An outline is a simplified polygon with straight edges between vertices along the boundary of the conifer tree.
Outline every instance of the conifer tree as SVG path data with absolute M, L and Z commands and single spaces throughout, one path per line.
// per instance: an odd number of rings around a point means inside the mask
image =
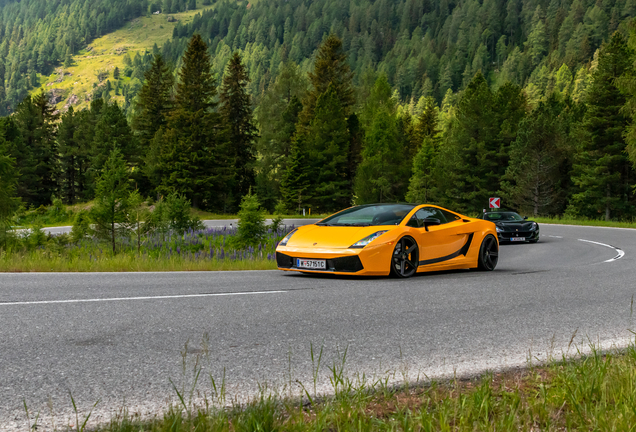
M 292 138 L 296 133 L 299 120 L 299 115 L 303 108 L 301 101 L 306 93 L 307 83 L 298 66 L 291 62 L 284 63 L 276 80 L 265 92 L 257 109 L 257 115 L 259 123 L 260 135 L 257 141 L 257 148 L 259 157 L 256 163 L 257 168 L 256 187 L 257 194 L 264 207 L 272 211 L 280 197 L 280 188 L 282 177 L 286 171 L 288 158 L 291 152 Z
M 333 34 L 330 34 L 322 44 L 318 50 L 314 64 L 314 70 L 308 74 L 312 88 L 303 104 L 304 108 L 301 118 L 301 122 L 306 125 L 311 122 L 318 98 L 325 93 L 330 85 L 333 86 L 344 115 L 346 118 L 350 114 L 355 102 L 355 96 L 352 84 L 353 74 L 347 61 L 347 57 L 342 45 L 342 40 Z
M 200 35 L 194 35 L 190 41 L 183 57 L 183 65 L 179 73 L 179 80 L 176 87 L 175 109 L 168 122 L 160 157 L 160 169 L 162 181 L 159 190 L 165 193 L 176 192 L 186 195 L 196 209 L 201 206 L 206 208 L 227 211 L 233 200 L 231 192 L 231 171 L 234 161 L 228 156 L 227 139 L 223 130 L 220 114 L 214 111 L 217 91 L 214 75 L 211 70 L 211 60 L 205 43 Z
M 258 135 L 254 122 L 250 96 L 246 90 L 249 83 L 249 76 L 238 52 L 235 52 L 229 62 L 224 75 L 223 82 L 220 92 L 220 105 L 219 109 L 229 142 L 230 157 L 234 160 L 233 187 L 232 195 L 235 199 L 239 199 L 248 193 L 254 185 L 255 179 L 254 171 L 255 155 L 254 142 Z
M 310 185 L 313 184 L 311 177 L 311 173 L 308 156 L 305 150 L 305 143 L 301 141 L 303 136 L 293 138 L 285 169 L 281 177 L 280 192 L 283 202 L 286 208 L 296 210 L 299 214 L 304 207 L 312 198 Z
M 555 93 L 544 102 L 540 102 L 538 107 L 520 122 L 517 138 L 510 150 L 510 161 L 501 185 L 503 198 L 520 211 L 528 212 L 534 215 L 559 214 L 564 210 L 565 192 L 562 187 L 563 180 L 561 171 L 568 146 L 567 121 L 567 114 L 565 105 Z
M 138 94 L 135 104 L 135 114 L 132 119 L 132 127 L 139 139 L 143 154 L 147 153 L 147 147 L 157 131 L 162 127 L 166 126 L 170 114 L 173 108 L 172 95 L 171 95 L 174 84 L 174 78 L 169 66 L 165 62 L 162 56 L 159 54 L 154 56 L 153 60 L 148 71 L 144 75 L 145 80 Z
M 15 122 L 20 134 L 20 147 L 14 154 L 19 158 L 18 165 L 20 169 L 26 168 L 20 179 L 21 186 L 20 195 L 27 204 L 32 204 L 36 206 L 50 204 L 52 195 L 57 192 L 58 163 L 57 159 L 56 122 L 60 115 L 55 112 L 55 107 L 50 104 L 45 94 L 42 92 L 34 96 L 25 98 L 16 111 Z
M 583 121 L 580 145 L 574 167 L 573 182 L 580 190 L 572 196 L 572 203 L 569 212 L 595 218 L 601 216 L 606 220 L 631 215 L 633 210 L 633 196 L 634 172 L 627 155 L 624 136 L 628 121 L 622 109 L 626 102 L 626 98 L 617 87 L 617 79 L 631 67 L 633 53 L 621 33 L 615 32 L 610 41 L 601 47 L 597 67 L 593 74 L 587 97 L 587 109 Z
M 10 228 L 10 221 L 19 206 L 20 201 L 17 195 L 17 185 L 18 175 L 15 164 L 15 160 L 9 156 L 7 145 L 4 139 L 0 139 L 0 245 L 6 250 L 7 242 L 7 232 Z
M 115 147 L 111 152 L 96 183 L 95 203 L 91 210 L 91 219 L 95 227 L 95 232 L 97 236 L 109 242 L 112 248 L 112 253 L 116 254 L 116 241 L 118 236 L 126 232 L 126 224 L 128 220 L 130 189 L 130 179 L 126 162 L 121 152 Z
M 124 113 L 116 102 L 111 104 L 105 102 L 100 111 L 99 117 L 95 123 L 92 153 L 91 168 L 94 172 L 99 173 L 103 167 L 106 160 L 109 158 L 113 148 L 118 148 L 127 163 L 131 166 L 137 166 L 140 160 L 139 147 Z
M 412 174 L 410 178 L 408 190 L 405 200 L 412 203 L 426 203 L 433 200 L 435 187 L 433 180 L 433 169 L 437 161 L 438 149 L 438 143 L 430 136 L 425 136 L 419 149 L 413 160 L 412 169 Z
M 72 105 L 67 112 L 62 115 L 58 130 L 58 146 L 60 165 L 60 173 L 59 182 L 60 194 L 66 204 L 74 204 L 81 196 L 84 186 L 83 176 L 87 167 L 87 159 L 86 149 L 80 147 L 76 138 L 77 124 L 77 118 Z
M 314 116 L 303 138 L 305 141 L 312 185 L 310 202 L 316 210 L 324 212 L 346 207 L 350 202 L 350 189 L 347 177 L 348 152 L 350 139 L 343 108 L 340 104 L 340 98 L 336 91 L 336 86 L 330 85 L 325 93 L 320 96 L 317 101 Z

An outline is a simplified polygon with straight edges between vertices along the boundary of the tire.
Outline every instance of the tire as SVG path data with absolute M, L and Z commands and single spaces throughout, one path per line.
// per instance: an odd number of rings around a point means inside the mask
M 391 274 L 397 277 L 403 278 L 407 278 L 412 276 L 416 273 L 419 261 L 419 252 L 417 243 L 412 237 L 405 236 L 398 241 L 394 249 L 391 260 Z
M 498 261 L 498 246 L 497 241 L 493 235 L 489 234 L 484 239 L 480 247 L 478 261 L 478 269 L 484 271 L 492 271 L 496 268 Z

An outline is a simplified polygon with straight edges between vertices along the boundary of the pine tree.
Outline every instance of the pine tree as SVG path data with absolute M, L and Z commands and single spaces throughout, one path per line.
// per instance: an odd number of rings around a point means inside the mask
M 390 106 L 382 105 L 376 111 L 371 126 L 366 135 L 362 155 L 362 159 L 357 171 L 354 191 L 356 199 L 356 204 L 364 204 L 378 202 L 396 202 L 403 198 L 407 179 L 401 179 L 399 167 L 403 162 L 404 150 L 400 145 L 396 123 L 397 119 Z
M 312 90 L 307 94 L 307 98 L 303 102 L 304 109 L 301 118 L 302 124 L 306 125 L 311 122 L 319 97 L 325 93 L 329 86 L 333 86 L 344 115 L 347 118 L 355 102 L 355 96 L 352 84 L 353 74 L 347 61 L 347 57 L 342 45 L 342 40 L 332 34 L 327 37 L 318 50 L 314 64 L 314 70 L 308 74 L 312 86 Z
M 174 83 L 174 78 L 169 66 L 165 63 L 161 55 L 155 55 L 149 69 L 144 75 L 145 80 L 137 96 L 135 103 L 135 114 L 132 119 L 132 127 L 139 138 L 139 142 L 142 149 L 142 153 L 146 154 L 149 143 L 160 128 L 166 126 L 169 116 L 173 108 L 173 104 L 171 94 Z
M 293 138 L 290 150 L 290 154 L 287 158 L 286 168 L 281 177 L 280 191 L 282 199 L 286 208 L 294 209 L 300 214 L 305 205 L 312 199 L 312 179 L 311 170 L 309 164 L 309 158 L 305 150 L 305 144 L 302 140 L 302 136 Z
M 566 157 L 566 150 L 568 146 L 568 140 L 565 105 L 554 93 L 544 102 L 540 102 L 538 107 L 528 116 L 520 122 L 517 138 L 510 150 L 510 161 L 501 185 L 504 200 L 520 211 L 529 212 L 535 216 L 560 213 L 564 210 L 565 192 L 561 186 L 563 182 L 563 176 L 561 168 Z
M 159 168 L 162 180 L 159 190 L 165 193 L 176 192 L 186 195 L 196 209 L 200 206 L 211 209 L 226 211 L 233 201 L 231 185 L 231 173 L 230 168 L 235 162 L 228 156 L 227 141 L 222 125 L 220 114 L 213 111 L 216 106 L 215 98 L 217 91 L 214 76 L 211 71 L 211 60 L 205 43 L 200 35 L 194 35 L 190 41 L 183 57 L 183 65 L 179 73 L 179 81 L 176 86 L 175 109 L 168 122 L 161 151 Z
M 347 177 L 347 170 L 349 143 L 350 139 L 344 114 L 344 109 L 340 104 L 340 98 L 336 91 L 336 86 L 330 85 L 325 93 L 318 98 L 313 119 L 303 137 L 305 141 L 312 182 L 311 193 L 312 197 L 310 201 L 316 211 L 326 212 L 345 207 L 350 204 L 350 189 Z
M 92 149 L 91 168 L 95 173 L 100 173 L 107 159 L 109 158 L 113 148 L 118 148 L 127 163 L 131 166 L 137 166 L 140 161 L 140 154 L 139 147 L 124 113 L 116 102 L 111 104 L 105 103 L 101 109 L 94 130 L 94 137 Z
M 223 82 L 220 92 L 220 113 L 226 130 L 230 145 L 230 157 L 234 160 L 233 187 L 232 195 L 236 200 L 249 193 L 255 182 L 254 166 L 255 160 L 255 146 L 254 142 L 258 135 L 254 122 L 250 96 L 246 90 L 249 83 L 249 77 L 238 52 L 235 52 L 229 62 L 223 78 Z
M 626 102 L 626 98 L 617 87 L 616 80 L 631 67 L 633 53 L 621 33 L 616 32 L 608 43 L 604 44 L 600 50 L 597 67 L 593 74 L 591 84 L 588 91 L 587 107 L 582 126 L 582 137 L 574 168 L 573 182 L 580 190 L 573 195 L 569 212 L 590 217 L 602 216 L 607 220 L 631 215 L 633 211 L 633 197 L 634 171 L 627 156 L 624 136 L 628 121 L 622 109 Z
M 15 122 L 20 134 L 20 148 L 13 153 L 16 157 L 21 174 L 19 192 L 25 203 L 37 206 L 50 204 L 52 195 L 57 192 L 58 163 L 57 158 L 56 129 L 55 123 L 59 117 L 43 92 L 32 97 L 28 97 L 18 106 L 15 116 Z M 21 172 L 24 166 L 25 171 Z
M 7 232 L 10 228 L 10 221 L 19 206 L 20 202 L 19 198 L 16 196 L 17 192 L 17 185 L 18 175 L 15 164 L 15 160 L 8 155 L 8 144 L 4 142 L 4 138 L 0 138 L 0 244 L 5 250 L 7 246 Z
M 433 169 L 435 165 L 438 152 L 438 143 L 430 136 L 425 136 L 419 149 L 413 160 L 412 169 L 412 174 L 409 183 L 408 192 L 405 198 L 407 202 L 416 203 L 426 203 L 432 201 L 434 196 Z
M 82 176 L 87 164 L 86 160 L 87 156 L 85 149 L 80 147 L 76 138 L 77 119 L 72 105 L 67 112 L 63 114 L 58 129 L 58 147 L 60 163 L 60 172 L 59 183 L 60 193 L 65 203 L 70 204 L 74 204 L 81 196 L 80 190 L 83 183 Z
M 91 210 L 91 219 L 95 227 L 96 235 L 110 243 L 114 255 L 116 252 L 116 241 L 118 236 L 126 233 L 126 224 L 128 220 L 130 185 L 130 177 L 123 154 L 115 147 L 111 152 L 96 183 L 96 192 L 95 203 Z

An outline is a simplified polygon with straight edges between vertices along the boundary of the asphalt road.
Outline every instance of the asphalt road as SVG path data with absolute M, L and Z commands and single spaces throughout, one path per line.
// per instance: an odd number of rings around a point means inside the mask
M 203 220 L 203 225 L 210 228 L 213 227 L 229 227 L 231 226 L 236 227 L 239 219 L 218 219 L 216 220 Z M 289 226 L 293 225 L 298 226 L 314 223 L 319 220 L 317 219 L 299 218 L 301 219 L 284 219 L 283 223 Z M 73 226 L 61 226 L 59 227 L 47 227 L 43 228 L 44 233 L 56 235 L 70 232 Z M 266 219 L 266 224 L 270 224 L 272 219 Z
M 541 360 L 567 351 L 572 335 L 578 348 L 586 348 L 589 341 L 605 346 L 626 344 L 634 327 L 630 307 L 636 288 L 636 230 L 542 225 L 542 240 L 536 245 L 521 244 L 502 246 L 499 265 L 494 272 L 460 271 L 420 275 L 410 279 L 320 277 L 274 271 L 117 274 L 0 274 L 0 392 L 0 428 L 17 431 L 24 427 L 23 398 L 34 413 L 39 410 L 45 422 L 56 419 L 58 426 L 71 407 L 69 391 L 83 410 L 99 400 L 93 419 L 100 422 L 124 405 L 143 413 L 155 413 L 176 397 L 169 380 L 180 386 L 192 374 L 195 358 L 204 368 L 198 391 L 210 393 L 209 372 L 219 380 L 225 367 L 228 395 L 255 395 L 259 384 L 281 389 L 289 381 L 294 391 L 300 390 L 296 378 L 312 391 L 313 385 L 310 346 L 324 351 L 317 387 L 329 392 L 328 368 L 346 351 L 346 370 L 350 377 L 362 372 L 382 378 L 389 371 L 398 382 L 402 377 L 468 375 L 488 370 L 524 365 L 529 358 Z M 182 354 L 185 350 L 187 363 L 183 374 Z M 53 417 L 46 406 L 50 396 Z M 623 256 L 616 249 L 589 241 L 619 247 Z

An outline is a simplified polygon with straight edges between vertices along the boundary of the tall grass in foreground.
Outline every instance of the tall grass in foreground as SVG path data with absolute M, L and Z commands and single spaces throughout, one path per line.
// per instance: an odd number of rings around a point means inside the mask
M 325 431 L 538 431 L 577 430 L 628 431 L 636 428 L 636 349 L 632 346 L 626 350 L 602 353 L 592 349 L 592 353 L 577 360 L 564 360 L 543 366 L 502 373 L 484 375 L 478 378 L 422 385 L 415 383 L 396 389 L 379 380 L 370 384 L 349 380 L 337 365 L 330 369 L 334 395 L 326 398 L 287 399 L 264 395 L 245 405 L 216 409 L 211 400 L 198 407 L 191 404 L 179 393 L 182 404 L 168 409 L 160 418 L 141 420 L 125 412 L 94 430 L 103 432 L 156 431 Z M 219 400 L 218 388 L 215 382 L 211 393 Z

